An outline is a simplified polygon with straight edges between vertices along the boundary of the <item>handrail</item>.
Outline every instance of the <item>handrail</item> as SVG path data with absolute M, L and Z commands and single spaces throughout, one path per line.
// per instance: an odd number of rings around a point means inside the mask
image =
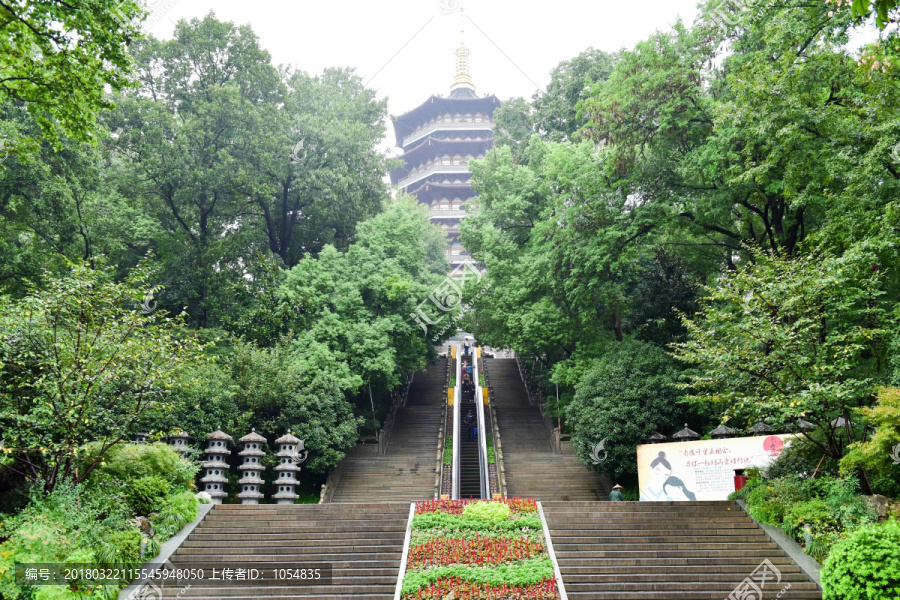
M 491 498 L 486 440 L 486 433 L 483 396 L 483 390 L 480 385 L 479 372 L 478 350 L 473 348 L 472 362 L 473 368 L 473 382 L 475 385 L 475 396 L 479 453 L 479 467 L 480 473 L 481 495 L 482 500 Z
M 344 460 L 342 460 L 335 469 L 330 472 L 320 492 L 320 504 L 332 502 L 333 497 L 343 472 Z
M 406 405 L 408 399 L 408 395 L 414 378 L 415 372 L 409 375 L 401 393 L 395 396 L 390 413 L 383 426 L 379 440 L 380 442 L 380 454 L 386 454 L 388 449 L 391 433 L 396 420 L 396 416 L 399 408 Z
M 453 421 L 452 473 L 451 495 L 451 499 L 458 500 L 460 496 L 460 417 L 461 391 L 461 373 L 462 353 L 459 344 L 457 344 L 457 357 L 455 369 L 456 377 L 456 384 L 454 388 Z
M 516 355 L 516 363 L 531 406 L 537 403 L 543 422 L 548 432 L 551 442 L 551 446 L 554 453 L 561 454 L 561 446 L 559 442 L 559 431 L 553 425 L 546 413 L 545 397 L 539 387 L 533 394 L 526 374 L 524 364 L 517 352 Z

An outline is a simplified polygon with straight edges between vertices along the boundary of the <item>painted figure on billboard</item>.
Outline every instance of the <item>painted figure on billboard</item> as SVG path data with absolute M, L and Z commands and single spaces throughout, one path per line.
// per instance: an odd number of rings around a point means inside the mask
M 659 501 L 666 500 L 666 495 L 663 488 L 666 481 L 670 476 L 672 472 L 671 464 L 666 459 L 665 452 L 659 452 L 658 456 L 650 463 L 650 478 L 648 483 L 640 497 L 640 501 Z

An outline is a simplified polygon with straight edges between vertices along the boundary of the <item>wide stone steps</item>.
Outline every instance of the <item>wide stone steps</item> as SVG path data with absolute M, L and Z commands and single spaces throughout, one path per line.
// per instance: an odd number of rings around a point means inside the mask
M 406 405 L 398 409 L 388 445 L 387 455 L 379 455 L 374 447 L 358 446 L 350 451 L 341 463 L 341 475 L 336 485 L 332 501 L 336 503 L 383 502 L 415 501 L 434 497 L 434 487 L 437 463 L 436 456 L 443 412 L 443 388 L 446 379 L 447 359 L 439 359 L 435 365 L 429 365 L 424 373 L 417 373 L 410 388 Z
M 387 600 L 392 598 L 398 575 L 409 508 L 409 503 L 366 503 L 356 504 L 260 506 L 216 505 L 170 559 L 174 567 L 214 569 L 251 567 L 270 572 L 274 569 L 296 569 L 329 564 L 332 569 L 332 581 L 327 585 L 308 583 L 293 585 L 284 581 L 214 580 L 192 581 L 189 587 L 167 585 L 154 593 L 154 597 L 175 598 L 247 600 L 251 599 L 336 600 L 359 598 L 370 600 Z
M 573 599 L 659 600 L 666 599 L 701 600 L 726 598 L 767 559 L 780 573 L 778 585 L 772 578 L 762 589 L 762 599 L 774 599 L 789 585 L 785 598 L 821 600 L 821 590 L 793 561 L 735 502 L 614 502 L 542 502 L 561 574 L 568 596 Z
M 608 498 L 608 491 L 597 473 L 585 467 L 574 455 L 555 455 L 549 434 L 537 406 L 529 405 L 527 394 L 514 359 L 493 359 L 487 358 L 483 361 L 487 370 L 502 446 L 508 497 L 531 497 L 541 501 L 562 500 L 602 500 Z

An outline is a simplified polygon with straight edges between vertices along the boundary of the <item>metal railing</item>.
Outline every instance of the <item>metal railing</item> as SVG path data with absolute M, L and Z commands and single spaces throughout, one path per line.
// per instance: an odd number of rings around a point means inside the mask
M 416 130 L 410 135 L 403 138 L 402 143 L 403 147 L 407 146 L 411 143 L 435 131 L 448 130 L 466 130 L 491 131 L 493 127 L 493 121 L 484 121 L 478 122 L 471 121 L 467 122 L 436 122 L 430 123 Z
M 470 171 L 468 163 L 464 165 L 431 165 L 422 170 L 412 174 L 398 181 L 397 186 L 402 188 L 407 187 L 411 184 L 422 179 L 435 172 L 458 173 L 466 173 Z M 474 157 L 478 159 L 483 157 Z
M 540 388 L 532 390 L 524 363 L 516 352 L 516 361 L 519 371 L 520 376 L 523 382 L 530 405 L 537 405 L 540 411 L 541 416 L 550 438 L 550 443 L 553 450 L 557 454 L 561 453 L 561 447 L 560 432 L 558 428 L 554 426 L 546 412 L 545 396 Z
M 473 370 L 472 377 L 475 388 L 475 397 L 477 421 L 477 433 L 479 452 L 479 462 L 481 493 L 481 499 L 491 499 L 491 494 L 486 439 L 486 434 L 483 393 L 479 378 L 479 368 L 478 353 L 477 349 L 473 348 L 472 360 Z
M 460 495 L 460 415 L 461 393 L 461 370 L 462 354 L 461 349 L 457 343 L 457 355 L 455 368 L 456 382 L 454 389 L 453 420 L 452 472 L 451 498 L 455 500 L 459 499 Z
M 393 427 L 396 421 L 396 416 L 399 408 L 405 406 L 407 402 L 409 391 L 413 381 L 415 373 L 409 375 L 405 384 L 396 393 L 392 392 L 393 401 L 391 410 L 380 433 L 378 441 L 379 443 L 379 454 L 386 454 L 387 452 Z

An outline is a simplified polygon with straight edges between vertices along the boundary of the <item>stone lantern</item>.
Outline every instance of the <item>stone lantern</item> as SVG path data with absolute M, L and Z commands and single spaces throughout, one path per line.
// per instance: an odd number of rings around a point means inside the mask
M 168 436 L 169 445 L 175 450 L 181 453 L 188 449 L 188 439 L 191 437 L 188 433 L 180 429 L 179 429 Z
M 661 443 L 665 442 L 667 438 L 659 432 L 654 432 L 647 437 L 644 441 L 649 444 L 654 444 Z
M 797 418 L 795 423 L 798 430 L 803 431 L 811 431 L 816 429 L 816 425 L 812 423 L 801 418 Z
M 773 428 L 765 423 L 760 419 L 755 425 L 751 427 L 749 431 L 755 436 L 759 436 L 768 435 L 775 431 Z
M 230 452 L 227 445 L 232 441 L 232 437 L 219 430 L 208 435 L 209 444 L 206 450 L 206 462 L 202 465 L 206 472 L 204 477 L 200 481 L 205 484 L 205 491 L 211 498 L 213 504 L 221 504 L 223 499 L 227 496 L 225 489 L 228 480 L 226 476 L 229 467 L 226 460 Z
M 290 430 L 287 434 L 275 440 L 275 444 L 279 445 L 277 455 L 279 463 L 274 469 L 277 474 L 275 481 L 276 492 L 272 497 L 280 504 L 292 504 L 299 496 L 295 493 L 294 489 L 299 483 L 297 475 L 301 469 L 299 465 L 308 456 L 304 448 L 304 441 L 296 438 Z
M 243 457 L 243 464 L 237 466 L 243 477 L 237 482 L 241 487 L 241 491 L 237 496 L 243 504 L 258 504 L 263 495 L 259 490 L 264 481 L 261 477 L 264 467 L 261 460 L 265 457 L 264 445 L 268 442 L 265 438 L 255 433 L 255 427 L 251 433 L 239 439 L 239 443 L 243 444 L 243 449 L 239 452 L 239 456 Z
M 696 432 L 688 428 L 687 422 L 686 424 L 685 422 L 684 429 L 672 435 L 673 440 L 680 441 L 690 441 L 694 440 L 699 439 L 700 435 Z
M 135 432 L 132 436 L 133 441 L 138 444 L 146 444 L 150 433 L 144 432 Z
M 711 432 L 711 437 L 715 439 L 721 439 L 732 438 L 735 434 L 735 430 L 726 426 L 727 425 L 722 424 Z

